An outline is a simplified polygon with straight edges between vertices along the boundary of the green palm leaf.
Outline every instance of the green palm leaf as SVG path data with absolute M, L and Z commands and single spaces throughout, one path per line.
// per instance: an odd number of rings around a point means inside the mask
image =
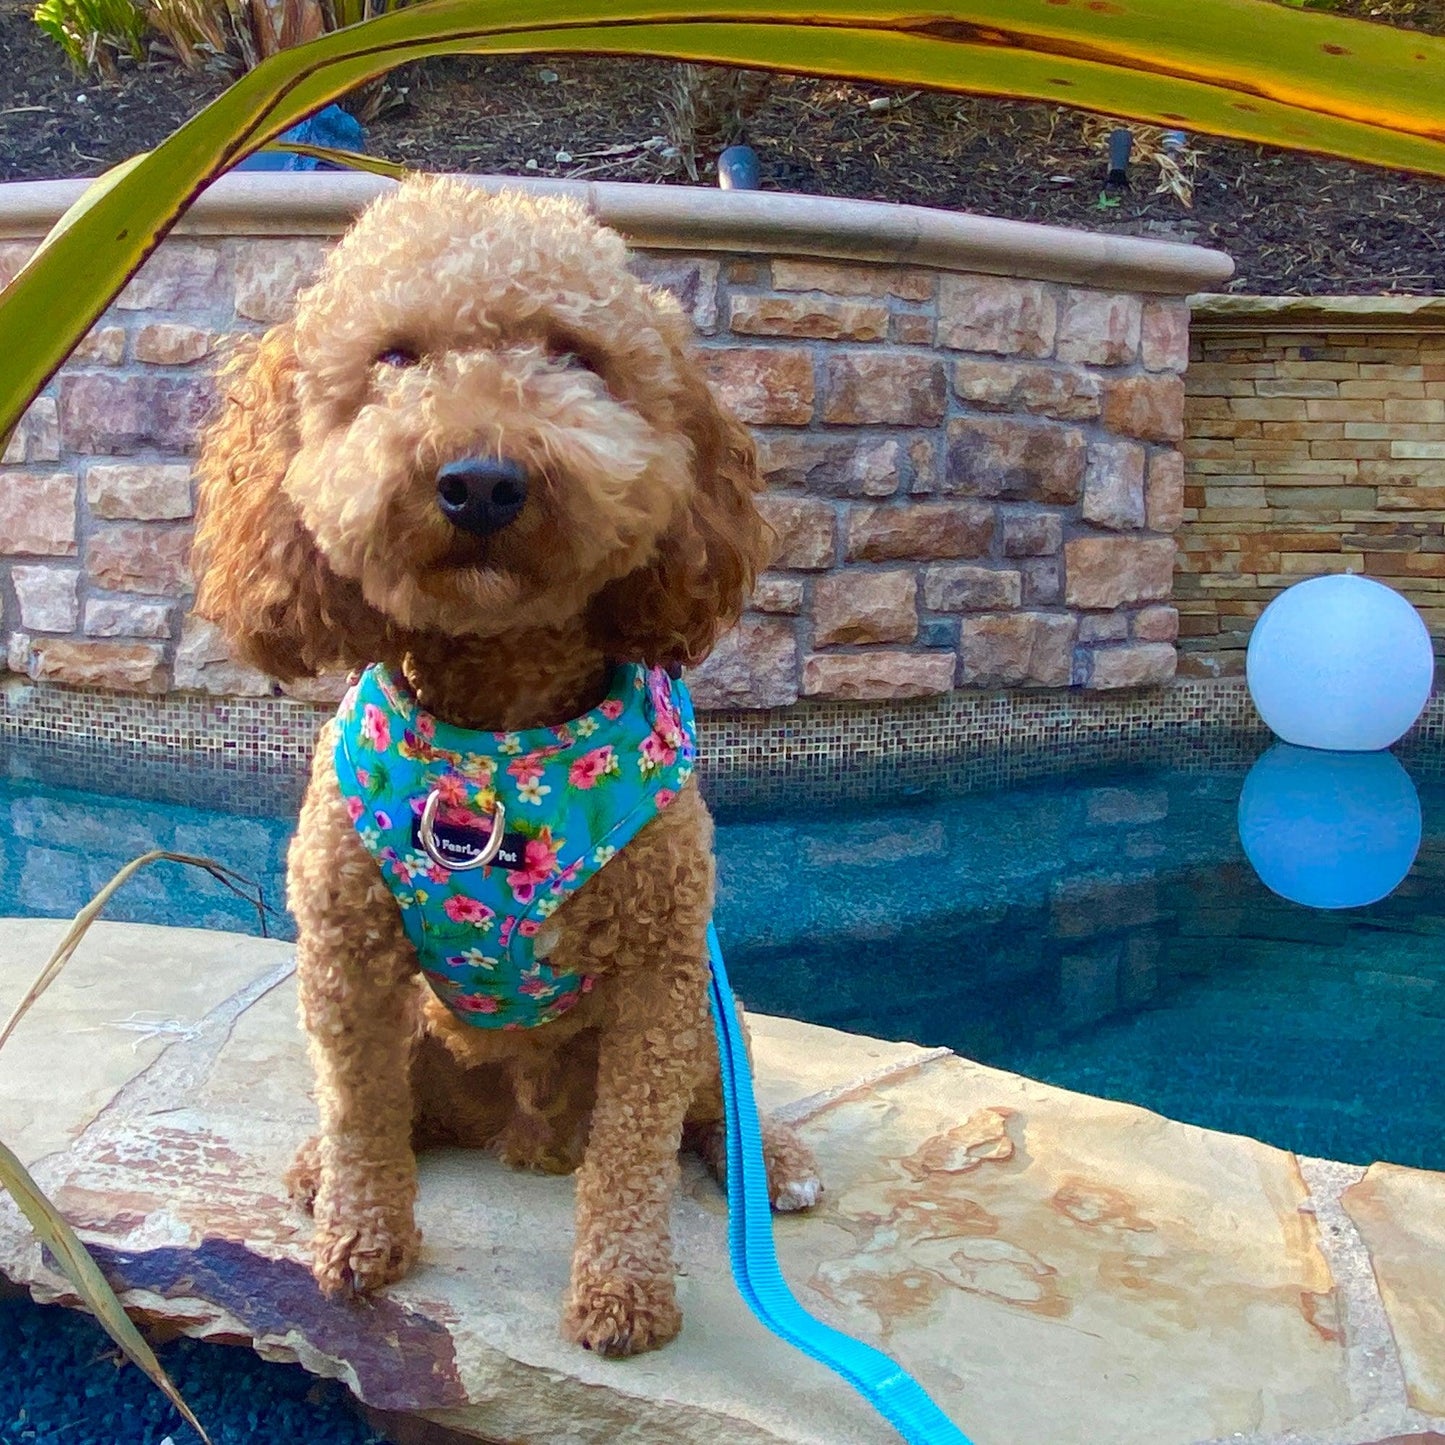
M 260 147 L 263 151 L 292 153 L 312 157 L 346 169 L 375 174 L 400 181 L 414 172 L 415 168 L 369 154 L 287 140 Z
M 724 0 L 702 15 L 675 0 L 427 0 L 269 57 L 88 204 L 0 296 L 0 436 L 5 434 L 105 307 L 207 183 L 251 151 L 341 94 L 406 62 L 452 53 L 584 53 L 667 57 L 1063 102 L 1113 115 L 1445 175 L 1445 40 L 1325 15 L 1301 13 L 1259 0 L 960 0 L 924 12 L 883 0 Z
M 206 1445 L 210 1445 L 210 1439 L 136 1326 L 132 1323 L 100 1269 L 74 1231 L 44 1195 L 20 1159 L 0 1141 L 0 1182 L 98 1321 L 125 1354 L 161 1389 Z
M 0 1141 L 0 1187 L 8 1192 L 90 1311 L 124 1353 L 159 1387 L 207 1445 L 211 1440 L 132 1321 L 86 1247 L 54 1205 L 46 1197 L 22 1162 L 4 1143 Z M 237 873 L 213 859 L 155 849 L 127 863 L 77 915 L 42 970 L 0 1030 L 0 1048 L 8 1040 L 21 1020 L 59 975 L 110 899 L 135 873 L 157 861 L 169 861 L 203 869 L 243 896 L 253 887 Z

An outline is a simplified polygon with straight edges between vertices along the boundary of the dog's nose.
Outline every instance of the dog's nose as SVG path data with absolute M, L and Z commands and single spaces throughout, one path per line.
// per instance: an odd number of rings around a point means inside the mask
M 526 472 L 515 461 L 499 458 L 468 458 L 444 464 L 437 473 L 437 502 L 444 516 L 459 529 L 478 536 L 485 536 L 501 530 L 514 521 L 523 508 L 527 494 Z

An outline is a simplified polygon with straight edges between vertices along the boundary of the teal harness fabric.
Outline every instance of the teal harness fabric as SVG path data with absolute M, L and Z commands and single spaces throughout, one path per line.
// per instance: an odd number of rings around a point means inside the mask
M 560 727 L 488 734 L 454 727 L 423 712 L 402 679 L 381 667 L 368 668 L 344 697 L 337 716 L 334 758 L 340 789 L 363 844 L 377 863 L 400 908 L 403 923 L 432 988 L 460 1019 L 479 1027 L 517 1029 L 544 1024 L 569 1010 L 592 987 L 591 977 L 559 971 L 535 955 L 534 938 L 565 897 L 598 872 L 650 819 L 671 803 L 693 772 L 696 755 L 695 719 L 687 688 L 664 671 L 628 663 L 617 670 L 606 700 L 586 715 Z M 505 810 L 504 836 L 494 862 L 473 868 L 443 866 L 436 855 L 459 864 L 485 855 L 498 802 Z M 422 821 L 434 796 L 429 830 Z

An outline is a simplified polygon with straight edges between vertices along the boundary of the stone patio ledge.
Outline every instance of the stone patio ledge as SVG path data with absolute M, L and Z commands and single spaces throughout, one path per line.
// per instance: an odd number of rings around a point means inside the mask
M 637 247 L 789 255 L 924 266 L 945 270 L 1017 276 L 1104 288 L 1177 295 L 1214 289 L 1231 276 L 1234 264 L 1225 253 L 1183 244 L 1072 230 L 912 206 L 771 192 L 730 192 L 700 187 L 467 176 L 475 185 L 575 196 Z M 395 183 L 373 175 L 343 173 L 239 173 L 220 177 L 193 205 L 178 228 L 180 235 L 337 235 L 369 200 Z M 42 236 L 88 185 L 86 180 L 11 183 L 0 187 L 0 240 Z
M 984 1068 L 948 1053 L 758 1017 L 755 1046 L 763 1101 L 797 1121 L 818 1152 L 829 1191 L 819 1212 L 777 1221 L 783 1267 L 802 1300 L 825 1319 L 893 1352 L 979 1445 L 1284 1445 L 1441 1441 L 1445 1413 L 1445 1175 L 1385 1166 L 1335 1166 Z M 597 1359 L 562 1342 L 556 1329 L 571 1240 L 571 1180 L 518 1175 L 479 1155 L 452 1150 L 423 1158 L 419 1215 L 427 1238 L 420 1268 L 383 1297 L 357 1307 L 323 1302 L 305 1270 L 307 1224 L 282 1199 L 279 1176 L 313 1119 L 287 945 L 218 933 L 101 923 L 0 1057 L 0 1132 L 79 1227 L 135 1309 L 199 1336 L 241 1344 L 337 1378 L 417 1440 L 448 1438 L 577 1445 L 883 1445 L 897 1437 L 829 1373 L 771 1338 L 749 1317 L 728 1276 L 724 1199 L 699 1166 L 688 1163 L 674 1217 L 686 1327 L 667 1350 L 622 1363 Z M 0 1010 L 20 997 L 65 925 L 7 919 L 0 940 Z M 0 1207 L 0 1271 L 48 1301 L 66 1294 L 9 1202 Z

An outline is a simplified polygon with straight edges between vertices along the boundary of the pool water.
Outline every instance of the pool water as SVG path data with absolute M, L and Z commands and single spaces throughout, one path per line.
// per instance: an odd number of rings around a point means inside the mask
M 1137 1103 L 1178 1119 L 1261 1139 L 1311 1156 L 1445 1168 L 1445 1078 L 1433 1062 L 1445 1055 L 1445 771 L 1435 754 L 1406 759 L 1421 805 L 1422 837 L 1413 868 L 1390 897 L 1366 907 L 1326 912 L 1285 901 L 1260 883 L 1240 846 L 1236 815 L 1251 756 L 1218 763 L 1141 761 L 1082 767 L 1041 780 L 974 791 L 944 790 L 872 804 L 732 807 L 720 813 L 718 925 L 734 985 L 749 1007 L 877 1036 L 947 1046 L 968 1057 L 1072 1089 Z M 0 914 L 71 916 L 130 858 L 154 846 L 216 857 L 254 881 L 278 911 L 295 788 L 232 794 L 225 807 L 151 801 L 107 791 L 103 772 L 84 776 L 90 791 L 41 779 L 33 760 L 14 755 L 0 776 Z M 257 932 L 257 907 L 198 871 L 162 863 L 140 875 L 112 902 L 107 917 Z M 160 789 L 204 803 L 206 787 Z M 274 913 L 269 931 L 291 937 L 290 919 Z M 260 799 L 275 815 L 240 816 Z
M 1199 773 L 1132 767 L 1058 778 L 1028 786 L 833 817 L 737 821 L 723 831 L 720 921 L 734 982 L 751 1006 L 879 1036 L 950 1047 L 966 1057 L 1082 1092 L 1138 1103 L 1177 1119 L 1251 1136 L 1310 1155 L 1362 1163 L 1383 1160 L 1445 1169 L 1445 1080 L 1437 1066 L 1445 1039 L 1445 785 L 1417 777 L 1424 833 L 1413 869 L 1391 896 L 1369 907 L 1327 912 L 1289 902 L 1267 890 L 1243 855 L 1235 823 L 1244 769 Z

